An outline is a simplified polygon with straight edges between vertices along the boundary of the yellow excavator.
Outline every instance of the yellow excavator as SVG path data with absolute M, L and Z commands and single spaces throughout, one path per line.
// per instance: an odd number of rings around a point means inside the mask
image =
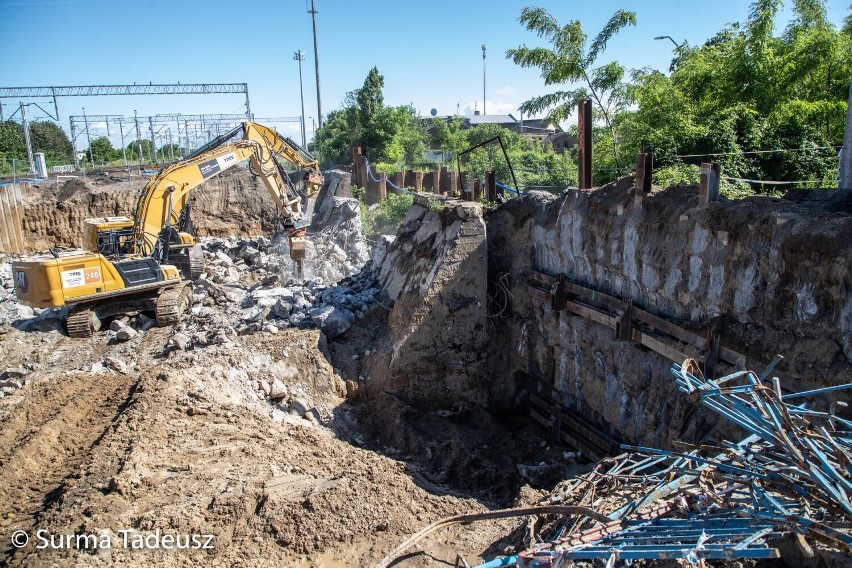
M 12 265 L 16 293 L 20 303 L 41 308 L 72 306 L 65 322 L 70 337 L 89 337 L 100 328 L 102 319 L 131 311 L 154 311 L 159 326 L 177 323 L 191 304 L 192 280 L 204 272 L 202 251 L 194 238 L 190 214 L 192 191 L 205 181 L 248 159 L 252 172 L 259 176 L 274 200 L 289 232 L 291 258 L 300 266 L 305 256 L 304 234 L 312 212 L 312 196 L 324 182 L 317 160 L 291 140 L 260 124 L 246 121 L 232 131 L 215 139 L 185 159 L 162 169 L 147 182 L 137 202 L 134 217 L 104 217 L 85 220 L 84 250 L 68 252 L 50 250 L 50 254 L 15 261 Z M 295 172 L 287 173 L 282 162 L 295 166 Z

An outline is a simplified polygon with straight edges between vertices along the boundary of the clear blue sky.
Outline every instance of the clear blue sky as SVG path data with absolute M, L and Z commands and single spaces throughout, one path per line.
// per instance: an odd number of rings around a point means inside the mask
M 623 31 L 611 42 L 600 63 L 616 58 L 629 68 L 650 67 L 666 71 L 671 59 L 672 42 L 652 39 L 666 34 L 695 46 L 730 22 L 745 21 L 750 3 L 745 0 L 690 1 L 686 0 L 606 0 L 586 1 L 432 0 L 427 2 L 375 0 L 316 0 L 323 110 L 326 114 L 341 105 L 345 92 L 358 88 L 373 65 L 385 76 L 385 104 L 412 104 L 425 116 L 435 107 L 439 114 L 472 113 L 474 105 L 482 106 L 482 43 L 487 44 L 487 113 L 517 113 L 517 106 L 531 96 L 549 91 L 536 71 L 521 69 L 505 58 L 505 50 L 524 44 L 541 45 L 539 38 L 523 29 L 517 20 L 524 5 L 544 6 L 563 24 L 574 19 L 581 20 L 588 35 L 594 35 L 618 7 L 636 11 L 639 25 Z M 270 0 L 265 2 L 162 0 L 0 0 L 0 19 L 5 34 L 0 45 L 0 87 L 139 83 L 248 82 L 254 116 L 299 116 L 299 69 L 292 52 L 301 49 L 307 53 L 303 64 L 306 115 L 317 118 L 311 19 L 304 0 Z M 211 113 L 243 113 L 242 95 L 183 96 L 59 98 L 61 124 L 68 129 L 68 114 L 102 114 Z M 838 25 L 848 13 L 849 0 L 828 0 L 829 18 Z M 791 0 L 787 0 L 778 24 L 781 28 L 789 21 Z M 4 117 L 14 110 L 18 101 L 2 99 Z M 297 138 L 297 124 L 282 127 Z M 44 115 L 30 106 L 35 117 Z

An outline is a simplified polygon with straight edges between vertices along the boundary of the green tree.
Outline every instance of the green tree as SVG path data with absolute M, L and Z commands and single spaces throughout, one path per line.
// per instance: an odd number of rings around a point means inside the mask
M 100 137 L 92 140 L 90 148 L 86 150 L 87 157 L 90 161 L 99 162 L 103 161 L 108 162 L 118 158 L 120 156 L 114 148 L 107 137 Z
M 426 130 L 413 108 L 407 106 L 385 107 L 382 90 L 385 80 L 374 66 L 370 71 L 361 88 L 346 94 L 342 108 L 330 113 L 322 128 L 317 131 L 309 149 L 317 154 L 319 160 L 324 167 L 351 161 L 353 147 L 360 147 L 372 163 L 384 162 L 397 165 L 419 161 L 425 149 Z
M 325 167 L 345 163 L 351 163 L 352 157 L 352 149 L 354 145 L 354 123 L 351 119 L 354 114 L 354 107 L 349 107 L 330 112 L 321 128 L 317 130 L 313 139 L 309 144 L 309 150 L 314 152 L 321 164 Z
M 397 168 L 405 164 L 409 164 L 421 161 L 426 148 L 424 141 L 426 137 L 426 129 L 413 107 L 407 106 L 399 106 L 395 107 L 385 107 L 380 111 L 373 129 L 366 128 L 365 132 L 374 131 L 382 145 L 373 151 L 374 160 L 392 164 Z
M 516 133 L 495 124 L 482 124 L 463 131 L 465 136 L 464 149 L 472 147 L 499 136 L 504 146 L 520 189 L 530 186 L 548 186 L 557 191 L 570 185 L 576 185 L 578 177 L 576 165 L 569 154 L 557 155 L 550 146 L 545 147 Z M 476 179 L 484 180 L 487 172 L 494 171 L 496 181 L 512 188 L 514 184 L 509 166 L 498 143 L 494 142 L 466 154 L 460 161 L 460 166 L 468 186 Z
M 134 140 L 126 145 L 128 160 L 134 159 L 134 161 L 139 160 L 139 152 L 141 147 L 141 155 L 143 161 L 152 159 L 151 144 L 150 140 L 146 139 L 142 139 L 138 141 Z
M 22 158 L 26 156 L 26 149 L 22 129 L 20 124 L 10 119 L 0 123 L 0 154 L 10 158 Z
M 30 123 L 30 134 L 33 147 L 35 152 L 45 152 L 47 159 L 73 159 L 73 147 L 70 139 L 63 129 L 53 122 L 49 121 L 35 121 Z
M 631 155 L 644 145 L 655 150 L 655 163 L 677 175 L 694 169 L 680 167 L 685 164 L 695 165 L 711 159 L 720 162 L 727 176 L 768 180 L 820 180 L 828 186 L 835 178 L 837 165 L 836 146 L 842 143 L 846 102 L 852 70 L 852 31 L 837 31 L 826 18 L 825 0 L 793 0 L 793 20 L 778 34 L 773 26 L 782 4 L 781 0 L 756 0 L 751 6 L 747 22 L 728 25 L 700 46 L 678 49 L 676 63 L 670 75 L 642 70 L 633 73 L 635 109 L 625 109 L 615 117 L 622 147 L 618 161 L 630 165 Z M 755 150 L 783 150 L 779 152 L 752 154 Z M 596 158 L 596 166 L 609 166 Z M 605 138 L 598 143 L 610 144 Z
M 384 77 L 379 73 L 377 68 L 373 67 L 369 72 L 362 87 L 356 93 L 358 123 L 360 130 L 359 142 L 367 156 L 373 158 L 389 141 L 391 134 L 387 128 L 387 124 L 381 125 L 378 120 L 384 108 L 384 99 L 382 91 L 384 84 Z
M 630 99 L 629 87 L 624 83 L 625 67 L 614 61 L 595 67 L 596 62 L 603 53 L 609 40 L 625 27 L 636 25 L 637 20 L 634 12 L 618 9 L 589 45 L 581 22 L 575 19 L 562 27 L 546 9 L 524 7 L 519 20 L 525 27 L 547 41 L 552 48 L 538 47 L 530 48 L 525 45 L 507 51 L 506 56 L 522 67 L 540 69 L 546 85 L 572 84 L 581 81 L 585 86 L 534 97 L 522 104 L 520 108 L 525 114 L 534 116 L 546 111 L 549 119 L 557 123 L 568 117 L 580 100 L 591 97 L 595 104 L 598 116 L 603 119 L 615 141 L 615 115 L 626 106 Z

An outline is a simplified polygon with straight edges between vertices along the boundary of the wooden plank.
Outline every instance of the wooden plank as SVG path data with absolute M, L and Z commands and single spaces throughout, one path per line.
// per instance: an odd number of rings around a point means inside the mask
M 530 409 L 530 416 L 539 423 L 546 428 L 548 427 L 548 419 L 542 415 L 538 413 L 535 409 Z
M 693 346 L 700 350 L 706 350 L 709 346 L 709 339 L 678 326 L 665 319 L 633 306 L 633 318 L 677 339 Z M 616 311 L 620 310 L 622 306 L 622 300 L 603 292 L 566 280 L 564 284 L 568 292 L 587 301 L 602 304 Z M 745 362 L 745 356 L 729 348 L 719 347 L 719 358 L 727 363 L 736 366 Z M 552 285 L 558 282 L 558 278 L 538 271 L 528 271 L 531 277 Z M 614 328 L 614 324 L 609 326 Z
M 6 252 L 17 252 L 12 226 L 11 209 L 9 203 L 11 196 L 8 190 L 8 186 L 2 186 L 0 189 L 0 222 L 2 222 L 4 231 L 3 232 L 4 240 L 3 247 Z
M 560 410 L 560 419 L 566 427 L 562 428 L 561 435 L 562 439 L 591 459 L 598 460 L 618 449 L 619 444 L 614 440 L 570 411 Z M 545 427 L 550 428 L 550 418 L 544 418 L 543 414 L 550 414 L 549 410 L 554 405 L 551 401 L 534 393 L 530 393 L 530 401 L 536 408 L 531 409 L 531 414 L 535 412 L 534 418 Z
M 567 289 L 569 293 L 579 296 L 581 299 L 596 303 L 602 304 L 614 310 L 619 309 L 623 304 L 622 300 L 606 293 L 595 290 L 566 280 Z
M 620 444 L 614 439 L 572 411 L 562 409 L 563 419 L 568 423 L 575 424 L 577 425 L 589 434 L 590 440 L 592 436 L 598 438 L 599 438 L 605 442 L 605 445 L 615 445 L 616 447 Z
M 613 449 L 618 449 L 620 445 L 605 434 L 584 421 L 579 420 L 576 415 L 562 411 L 562 416 L 563 424 L 565 424 L 569 430 L 581 434 L 583 438 L 598 448 L 605 454 L 609 454 L 613 453 Z
M 616 318 L 572 301 L 567 301 L 566 306 L 567 310 L 591 320 L 604 325 L 613 329 L 615 328 L 615 324 Z
M 561 437 L 564 442 L 580 451 L 583 455 L 592 461 L 599 461 L 607 455 L 599 450 L 599 449 L 581 439 L 573 437 L 567 432 L 563 431 Z
M 703 337 L 679 327 L 664 319 L 643 310 L 638 309 L 634 309 L 634 317 L 638 320 L 643 322 L 682 341 L 701 349 L 707 348 L 708 340 Z
M 0 250 L 5 251 L 9 251 L 8 240 L 8 223 L 5 216 L 5 195 L 6 191 L 5 186 L 0 186 Z
M 538 299 L 548 302 L 548 303 L 552 301 L 553 295 L 549 292 L 527 283 L 527 288 L 530 295 Z
M 719 358 L 727 362 L 732 365 L 736 366 L 740 365 L 745 366 L 746 359 L 744 355 L 727 348 L 720 346 L 719 351 Z
M 676 363 L 681 364 L 688 358 L 696 358 L 691 356 L 687 355 L 652 337 L 639 331 L 634 329 L 633 332 L 633 339 L 643 345 Z
M 12 188 L 13 221 L 12 230 L 15 235 L 18 252 L 23 253 L 24 251 L 24 241 L 22 233 L 22 221 L 23 199 L 21 189 L 18 185 L 9 186 Z

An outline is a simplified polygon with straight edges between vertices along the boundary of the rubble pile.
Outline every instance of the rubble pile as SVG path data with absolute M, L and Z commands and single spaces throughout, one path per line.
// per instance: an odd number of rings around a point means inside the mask
M 845 565 L 852 545 L 849 527 L 852 520 L 852 422 L 837 415 L 846 402 L 832 398 L 835 392 L 852 390 L 852 383 L 803 392 L 783 392 L 779 378 L 769 379 L 780 356 L 761 374 L 743 370 L 715 380 L 706 379 L 691 358 L 671 369 L 681 393 L 742 428 L 749 435 L 736 443 L 726 441 L 720 446 L 695 445 L 678 442 L 680 452 L 622 444 L 627 453 L 598 462 L 591 472 L 560 484 L 541 504 L 542 513 L 558 513 L 558 517 L 538 526 L 534 533 L 553 536 L 527 545 L 519 553 L 479 565 L 540 568 L 578 561 L 599 561 L 611 566 L 620 561 L 679 559 L 690 565 L 704 565 L 704 560 L 780 558 L 785 541 L 783 556 L 787 565 Z M 435 523 L 403 544 L 407 548 L 435 527 L 447 525 L 451 519 Z M 827 410 L 810 407 L 827 394 L 829 402 Z
M 338 257 L 347 254 L 341 249 L 340 254 L 315 257 L 314 274 L 337 274 L 356 273 L 336 283 L 315 275 L 304 279 L 297 279 L 295 268 L 286 251 L 286 237 L 271 239 L 261 237 L 254 239 L 207 239 L 202 242 L 207 262 L 206 273 L 195 281 L 191 316 L 174 336 L 174 347 L 182 349 L 232 341 L 235 336 L 259 332 L 275 333 L 282 328 L 293 327 L 303 329 L 318 327 L 331 339 L 344 332 L 352 325 L 357 315 L 365 312 L 379 291 L 369 269 L 358 272 L 353 262 L 337 265 Z
M 275 333 L 284 328 L 318 328 L 330 339 L 348 330 L 358 315 L 365 313 L 380 291 L 370 269 L 362 270 L 369 261 L 369 253 L 363 233 L 358 200 L 335 195 L 346 187 L 348 173 L 330 172 L 327 183 L 320 192 L 312 223 L 306 236 L 306 257 L 300 274 L 297 265 L 289 256 L 289 240 L 286 234 L 269 237 L 201 238 L 200 242 L 205 258 L 205 272 L 195 281 L 191 317 L 178 326 L 167 347 L 180 350 L 232 342 L 236 336 L 260 332 Z M 0 325 L 9 324 L 22 331 L 62 331 L 67 309 L 33 309 L 16 302 L 10 262 L 0 264 Z M 157 325 L 150 314 L 135 313 L 113 319 L 106 332 L 109 342 L 125 342 Z

